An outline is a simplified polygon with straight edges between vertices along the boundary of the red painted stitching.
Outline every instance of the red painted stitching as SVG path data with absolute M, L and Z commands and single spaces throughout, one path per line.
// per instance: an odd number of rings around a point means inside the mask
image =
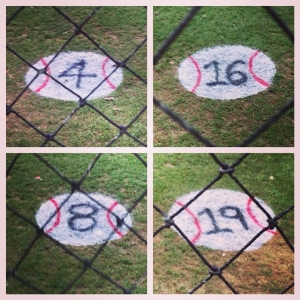
M 45 232 L 48 234 L 54 229 L 54 228 L 58 226 L 60 222 L 61 214 L 58 203 L 57 203 L 55 199 L 52 198 L 48 199 L 52 202 L 56 209 L 57 210 L 56 219 L 52 227 Z
M 118 205 L 118 202 L 115 201 L 108 209 L 106 213 L 106 217 L 109 224 L 121 238 L 122 237 L 124 236 L 117 228 L 113 223 L 110 218 L 110 214 L 116 205 Z
M 107 77 L 106 70 L 105 72 L 106 65 L 109 59 L 108 56 L 103 62 L 101 67 L 102 71 L 102 74 L 106 80 L 106 81 L 108 84 L 112 89 L 116 89 L 116 86 L 108 79 L 110 78 L 106 78 Z
M 258 50 L 255 52 L 254 52 L 250 58 L 248 65 L 249 71 L 255 80 L 262 85 L 266 87 L 269 87 L 269 84 L 265 81 L 259 77 L 254 73 L 252 69 L 253 67 L 253 62 L 254 58 L 261 52 Z
M 191 92 L 194 93 L 195 93 L 196 89 L 199 87 L 201 80 L 202 75 L 201 72 L 200 67 L 195 59 L 191 56 L 189 56 L 189 57 L 195 66 L 196 70 L 197 70 L 197 74 L 198 74 L 195 86 L 192 88 Z
M 254 222 L 254 223 L 258 225 L 259 227 L 263 228 L 266 227 L 262 225 L 256 218 L 252 212 L 251 207 L 250 208 L 252 201 L 252 200 L 250 197 L 247 202 L 247 209 L 246 207 L 247 212 L 250 217 Z M 269 229 L 269 230 L 266 231 L 270 233 L 273 234 L 277 234 L 277 231 L 274 231 Z
M 39 92 L 47 85 L 49 81 L 49 77 L 46 75 L 45 74 L 46 78 L 42 84 L 35 90 L 35 92 Z M 48 67 L 47 64 L 47 63 L 44 59 L 43 57 L 41 60 L 41 61 L 44 66 L 48 68 L 46 68 L 47 73 L 50 75 L 51 75 L 51 72 L 49 66 Z
M 187 214 L 190 214 L 193 219 L 195 225 L 198 231 L 191 241 L 194 245 L 196 242 L 200 237 L 202 233 L 202 232 L 199 220 L 198 221 L 197 217 L 187 208 L 184 209 L 189 213 Z M 174 202 L 176 203 L 182 207 L 183 206 L 185 205 L 178 201 Z

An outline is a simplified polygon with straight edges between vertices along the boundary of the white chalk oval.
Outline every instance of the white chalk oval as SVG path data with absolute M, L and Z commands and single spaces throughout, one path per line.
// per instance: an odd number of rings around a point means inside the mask
M 242 98 L 256 94 L 268 88 L 272 83 L 273 78 L 276 72 L 276 68 L 274 63 L 269 57 L 259 50 L 239 45 L 226 45 L 212 48 L 205 48 L 191 55 L 180 63 L 178 70 L 178 78 L 184 88 L 200 97 L 223 100 L 228 100 Z
M 93 52 L 62 52 L 52 61 L 55 55 L 52 55 L 42 58 L 32 66 L 39 70 L 46 70 L 47 74 L 51 75 L 54 79 L 44 74 L 39 74 L 37 78 L 31 83 L 31 81 L 37 76 L 38 72 L 32 68 L 29 69 L 25 76 L 26 85 L 30 84 L 29 88 L 34 92 L 42 96 L 68 101 L 77 101 L 81 98 L 87 98 L 87 100 L 92 100 L 106 96 L 110 94 L 121 84 L 123 77 L 122 69 L 116 67 L 114 62 L 107 57 Z M 63 84 L 65 87 L 56 82 L 56 80 Z
M 235 191 L 223 189 L 214 189 L 206 191 L 195 201 L 176 216 L 174 218 L 175 223 L 180 227 L 183 232 L 194 245 L 203 246 L 217 250 L 230 251 L 238 251 L 243 247 L 258 233 L 264 228 L 268 226 L 267 216 L 252 200 L 249 196 L 243 193 Z M 167 215 L 171 216 L 197 195 L 201 191 L 194 191 L 177 199 Z M 257 250 L 277 233 L 276 229 L 266 231 L 244 251 Z M 274 213 L 270 207 L 262 200 L 255 198 L 271 217 L 274 217 Z M 172 226 L 175 231 L 177 230 Z
M 44 229 L 44 232 L 56 240 L 63 244 L 78 246 L 83 246 L 99 244 L 112 240 L 116 240 L 122 238 L 128 231 L 132 224 L 132 220 L 125 207 L 112 198 L 99 194 L 89 194 L 91 198 L 81 193 L 76 192 L 71 195 L 67 202 L 63 203 L 69 195 L 68 194 L 55 196 L 42 204 L 36 214 L 36 220 L 39 227 Z

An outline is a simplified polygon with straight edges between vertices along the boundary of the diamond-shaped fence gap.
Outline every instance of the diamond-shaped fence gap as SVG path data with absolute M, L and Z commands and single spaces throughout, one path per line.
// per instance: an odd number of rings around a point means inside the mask
M 24 7 L 24 9 L 18 14 L 15 17 L 7 26 L 7 44 L 13 48 L 19 54 L 24 57 L 29 61 L 32 62 L 45 56 L 45 51 L 52 53 L 57 51 L 71 35 L 68 31 L 70 28 L 70 23 L 63 19 L 50 7 Z M 16 7 L 7 7 L 7 16 L 9 17 L 16 9 Z M 60 22 L 58 27 L 56 21 L 58 18 Z
M 31 146 L 34 140 L 34 146 L 92 146 L 96 145 L 105 146 L 146 146 L 146 118 L 141 118 L 141 115 L 146 115 L 146 20 L 147 10 L 143 7 L 104 7 L 100 8 L 78 7 L 27 7 L 17 12 L 7 24 L 7 85 L 7 146 Z M 78 102 L 78 109 L 85 116 L 79 122 L 84 123 L 89 117 L 83 108 L 87 105 L 97 113 L 92 115 L 91 124 L 84 129 L 78 131 L 71 126 L 65 128 L 68 137 L 61 136 L 61 131 L 76 114 L 69 106 L 71 100 Z M 86 57 L 98 55 L 103 61 L 99 66 L 99 74 L 86 70 L 92 65 L 84 59 L 76 61 L 75 57 L 79 53 L 86 53 Z M 117 135 L 107 130 L 106 123 L 117 124 L 118 131 L 123 126 L 137 125 L 144 127 L 144 131 L 132 129 L 126 135 L 128 139 L 123 139 L 123 135 Z M 41 106 L 47 107 L 48 112 L 47 123 L 43 125 L 47 130 L 39 130 L 40 123 L 36 124 L 36 116 L 47 115 L 41 111 Z M 37 68 L 35 75 L 37 78 L 30 83 L 27 90 L 24 77 L 31 65 Z M 26 103 L 30 102 L 35 103 L 34 109 L 29 110 L 27 105 L 19 106 L 16 114 L 11 112 L 26 94 Z M 99 77 L 97 84 L 82 92 L 88 79 Z M 16 41 L 14 30 L 23 30 L 28 22 L 29 35 L 20 32 Z M 65 67 L 60 67 L 63 60 L 74 55 L 75 62 L 69 61 Z M 115 74 L 119 76 L 123 72 L 120 87 L 114 83 Z M 98 105 L 110 101 L 114 102 L 113 107 L 109 105 L 100 109 Z M 16 8 L 8 7 L 7 12 L 9 17 L 14 14 Z M 110 70 L 106 63 L 108 59 L 115 65 L 114 70 Z M 48 88 L 56 84 L 56 92 L 49 93 Z M 99 94 L 102 89 L 106 90 L 107 95 Z M 82 132 L 82 137 L 78 137 L 74 132 Z M 125 18 L 126 22 L 120 26 L 120 20 Z M 50 15 L 52 20 L 41 21 Z M 86 132 L 91 133 L 87 138 L 83 137 Z M 32 133 L 27 140 L 27 134 L 28 130 Z M 56 125 L 55 130 L 47 124 Z M 24 64 L 24 70 L 20 68 L 19 64 Z M 25 38 L 25 41 L 19 42 L 20 38 Z M 52 34 L 47 34 L 50 27 Z M 40 76 L 45 76 L 43 83 Z M 76 82 L 75 87 L 71 87 L 72 83 Z M 17 92 L 15 86 L 21 87 Z M 26 123 L 26 127 L 18 125 Z M 75 139 L 67 138 L 74 135 Z M 97 119 L 102 119 L 100 124 Z M 90 101 L 85 99 L 92 97 Z M 103 137 L 99 141 L 98 136 Z M 35 144 L 35 140 L 41 141 Z M 42 66 L 36 67 L 37 63 Z
M 92 154 L 88 153 L 83 156 L 82 154 L 75 153 L 71 156 L 64 154 L 59 153 L 55 155 L 51 154 L 35 154 L 36 158 L 37 158 L 46 166 L 54 172 L 54 175 L 59 174 L 63 178 L 67 180 L 80 180 L 86 178 L 87 171 L 92 172 L 95 165 L 100 159 L 102 154 L 100 155 Z M 76 168 L 69 168 L 70 162 L 70 156 L 76 161 Z M 58 165 L 60 166 L 59 168 L 55 167 Z
M 294 269 L 294 205 L 293 178 L 294 162 L 292 154 L 179 154 L 155 154 L 154 160 L 154 293 L 245 293 L 249 294 L 262 293 L 293 293 Z M 221 232 L 228 232 L 231 237 L 222 241 Z M 234 234 L 235 230 L 229 226 L 238 226 L 239 230 Z M 241 200 L 234 199 L 239 191 Z M 174 283 L 180 277 L 180 284 Z M 250 282 L 246 289 L 244 282 Z M 202 268 L 196 267 L 200 263 Z M 215 177 L 219 173 L 223 175 Z M 202 191 L 208 187 L 208 191 Z M 238 222 L 233 224 L 233 220 Z
M 27 120 L 22 117 L 21 115 L 16 112 L 11 112 L 13 113 L 10 113 L 9 121 L 7 123 L 7 133 L 6 135 L 8 139 L 12 136 L 14 136 L 15 140 L 18 141 L 20 146 L 29 147 L 31 143 L 36 141 L 36 145 L 38 145 L 39 144 L 40 136 L 42 136 L 46 139 L 46 134 L 35 127 L 32 127 L 30 123 L 28 124 Z M 24 130 L 26 130 L 27 134 L 30 139 L 31 140 L 24 140 Z M 22 120 L 21 124 L 20 120 Z M 38 133 L 39 135 L 36 134 Z
M 154 251 L 156 254 L 154 257 L 154 293 L 169 293 L 170 289 L 177 293 L 187 293 L 187 287 L 192 284 L 195 285 L 199 282 L 199 275 L 208 274 L 207 266 L 202 262 L 194 251 L 173 231 L 163 231 L 161 234 L 154 237 Z M 155 258 L 161 255 L 163 255 L 165 259 L 165 264 L 163 267 L 157 263 Z M 163 278 L 167 275 L 165 279 L 157 280 L 155 278 Z M 156 289 L 160 286 L 159 290 Z M 171 280 L 167 280 L 168 277 Z
M 294 26 L 293 7 L 201 7 L 154 7 L 154 104 L 157 108 L 154 112 L 155 118 L 154 143 L 158 146 L 238 146 L 243 147 L 251 145 L 256 146 L 293 146 L 294 140 L 294 53 L 293 32 Z M 249 94 L 246 98 L 233 94 L 229 101 L 219 101 L 227 93 L 226 89 L 220 91 L 216 97 L 202 94 L 196 90 L 189 91 L 179 79 L 179 69 L 184 62 L 202 49 L 214 49 L 227 46 L 233 49 L 235 44 L 254 49 L 258 49 L 274 60 L 276 67 L 276 73 L 271 84 L 264 92 Z M 221 64 L 214 60 L 217 82 L 226 86 L 222 73 Z M 206 68 L 200 63 L 198 83 L 205 82 L 206 70 L 213 66 L 206 64 Z M 277 22 L 268 11 L 275 11 L 278 17 Z M 185 73 L 185 78 L 194 73 L 190 71 Z M 193 63 L 199 63 L 195 57 Z M 230 74 L 230 69 L 226 74 Z
M 50 133 L 55 133 L 60 130 L 60 128 L 68 124 L 68 120 L 79 110 L 78 104 L 74 102 L 72 103 L 66 103 L 66 105 L 62 110 L 59 106 L 59 102 L 54 100 L 54 103 L 45 102 L 42 104 L 32 99 L 30 95 L 30 92 L 26 91 L 21 99 L 14 105 L 13 109 L 22 115 L 22 117 L 26 119 L 28 125 L 24 125 L 27 126 L 31 126 L 31 123 L 34 131 L 34 127 L 45 134 Z M 36 137 L 36 132 L 33 132 L 31 136 L 34 141 L 38 141 L 41 140 Z M 24 126 L 22 123 L 21 124 L 17 123 L 18 127 Z M 14 124 L 8 124 L 13 128 Z M 62 112 L 66 113 L 62 116 Z M 58 137 L 58 141 L 62 139 Z M 25 111 L 29 109 L 31 111 Z
M 146 48 L 143 46 L 147 43 L 147 38 L 142 37 L 138 36 L 137 40 L 139 43 L 137 46 L 130 54 L 126 59 L 126 65 L 129 69 L 131 73 L 135 75 L 135 77 L 145 83 L 147 79 L 147 71 L 144 66 L 142 62 L 146 59 L 147 55 Z
M 103 290 L 103 289 L 107 290 L 108 295 L 109 294 L 121 294 L 123 293 L 122 288 L 119 287 L 115 285 L 111 282 L 109 282 L 101 277 L 101 276 L 90 269 L 88 269 L 83 275 L 71 288 L 67 293 L 70 294 L 97 294 L 99 290 Z M 98 280 L 92 280 L 90 279 L 96 276 L 97 276 Z
M 69 284 L 65 286 L 61 292 L 62 294 L 69 293 L 70 290 L 74 287 L 77 282 L 81 280 L 81 279 L 85 274 L 87 271 L 92 270 L 97 274 L 99 275 L 99 280 L 104 279 L 102 280 L 107 282 L 105 283 L 111 283 L 112 285 L 125 293 L 126 293 L 126 289 L 123 287 L 117 282 L 110 277 L 105 274 L 102 269 L 99 269 L 95 268 L 94 263 L 95 261 L 98 257 L 103 251 L 107 244 L 108 243 L 105 243 L 100 246 L 99 246 L 97 250 L 93 255 L 91 259 L 87 259 L 85 258 L 81 260 L 83 264 L 83 268 L 77 275 Z M 90 289 L 92 289 L 91 286 Z
M 146 10 L 139 7 L 124 7 L 120 10 L 113 10 L 107 7 L 102 7 L 99 13 L 101 15 L 101 19 L 97 21 L 93 19 L 84 26 L 84 31 L 88 32 L 92 32 L 89 36 L 93 39 L 99 41 L 99 45 L 119 61 L 122 61 L 126 57 L 145 40 L 145 35 L 138 29 L 145 24 L 142 19 L 136 19 L 132 18 L 132 14 L 142 15 L 146 19 Z M 133 60 L 137 60 L 142 68 L 146 70 L 144 62 L 138 51 L 137 56 L 133 56 Z M 119 29 L 118 21 L 121 18 L 124 22 L 123 27 Z M 91 30 L 96 27 L 98 29 L 97 32 Z M 145 53 L 146 49 L 144 47 L 141 53 Z M 131 31 L 127 31 L 129 27 Z M 123 47 L 119 47 L 121 43 Z
M 143 170 L 146 166 L 141 162 L 145 160 L 145 156 L 140 154 L 142 161 L 138 160 L 135 156 L 131 155 L 129 156 L 121 154 L 105 154 L 100 158 L 99 162 L 94 167 L 92 171 L 99 174 L 99 186 L 106 189 L 101 191 L 106 193 L 115 195 L 116 197 L 121 199 L 129 204 L 133 204 L 135 199 L 137 199 L 144 189 L 143 188 L 146 184 L 146 178 L 144 172 L 142 177 L 136 170 Z M 121 168 L 125 165 L 127 167 L 126 172 L 120 172 Z M 131 179 L 135 183 L 134 185 L 130 184 Z M 101 171 L 104 166 L 105 172 Z M 132 169 L 131 164 L 135 165 Z M 132 197 L 133 194 L 136 197 Z M 87 176 L 87 180 L 89 179 Z M 114 158 L 117 157 L 118 159 Z
M 17 101 L 21 97 L 23 93 L 26 93 L 25 86 L 23 83 L 24 78 L 24 74 L 26 73 L 28 69 L 28 65 L 24 62 L 21 61 L 17 56 L 13 55 L 10 51 L 6 50 L 6 56 L 7 62 L 11 63 L 12 67 L 6 69 L 6 89 L 7 93 L 6 102 L 7 105 L 10 105 Z
M 110 140 L 118 131 L 115 125 L 107 121 L 103 116 L 91 109 L 87 106 L 83 107 L 77 113 L 71 116 L 66 123 L 62 124 L 62 128 L 58 136 L 62 141 L 66 141 L 70 144 L 77 146 L 81 146 L 83 141 L 86 146 L 91 146 L 96 144 L 94 143 L 102 143 Z M 76 132 L 77 134 L 70 135 L 70 132 Z
M 233 293 L 229 286 L 226 285 L 222 279 L 217 276 L 212 276 L 202 285 L 197 289 L 192 291 L 190 291 L 190 293 L 195 294 L 216 294 L 214 293 L 221 294 L 231 294 Z
M 122 86 L 124 90 L 123 94 L 117 97 L 109 96 L 104 98 L 104 102 L 95 103 L 91 102 L 87 103 L 98 112 L 105 112 L 106 116 L 114 122 L 114 123 L 126 125 L 130 123 L 138 114 L 143 108 L 141 105 L 146 96 L 146 90 L 135 76 L 129 75 L 127 84 Z M 130 111 L 127 111 L 126 108 L 129 102 L 133 104 L 135 108 Z M 140 95 L 136 96 L 136 88 L 142 88 Z
M 18 276 L 17 276 L 14 278 L 10 277 L 9 278 L 7 281 L 7 283 L 13 291 L 14 290 L 23 289 L 25 294 L 39 293 L 42 294 L 45 292 L 29 284 L 21 278 L 18 278 Z M 17 279 L 18 280 L 14 279 L 17 278 Z
M 294 271 L 294 257 L 285 242 L 280 235 L 276 235 L 271 241 L 262 248 L 254 252 L 245 252 L 223 271 L 224 275 L 233 285 L 238 290 L 245 290 L 245 282 L 247 282 L 248 288 L 253 290 L 257 289 L 264 290 L 270 289 L 272 293 L 278 294 L 282 292 L 284 286 L 288 287 L 290 283 L 294 281 L 293 277 Z M 280 282 L 280 285 L 277 284 L 277 289 L 273 290 L 272 283 L 272 282 Z M 277 260 L 281 263 L 279 264 L 274 264 L 272 263 Z M 245 281 L 241 281 L 240 278 L 245 278 Z M 288 292 L 293 293 L 293 289 Z M 225 257 L 228 257 L 227 252 Z
M 132 139 L 134 139 L 132 135 L 128 132 L 125 132 L 125 134 L 120 131 L 115 137 L 115 138 L 110 141 L 110 144 L 114 144 L 116 146 L 121 146 L 121 142 L 122 142 L 120 138 L 124 139 L 126 141 L 130 142 L 131 145 L 132 143 Z M 142 146 L 143 146 L 147 145 L 141 141 L 137 141 L 139 140 L 136 141 Z
M 32 226 L 23 220 L 18 218 L 15 218 L 15 215 L 9 210 L 7 210 L 6 214 L 7 226 L 11 226 L 15 227 L 14 235 L 13 237 L 9 235 L 6 236 L 6 242 L 7 248 L 13 248 L 15 245 L 16 241 L 25 238 L 22 243 L 18 243 L 18 247 L 15 247 L 15 249 L 14 253 L 12 253 L 10 261 L 7 261 L 6 266 L 8 271 L 9 270 L 13 270 L 15 265 L 17 264 L 20 258 L 25 251 L 29 247 L 29 243 L 33 240 L 37 232 L 30 230 Z
M 146 194 L 146 154 L 40 154 L 24 154 L 16 156 L 9 154 L 7 158 L 7 262 L 7 293 L 20 293 L 27 291 L 26 286 L 32 289 L 29 293 L 72 293 L 77 285 L 81 287 L 83 293 L 146 293 L 146 283 L 147 250 L 146 241 L 147 231 Z M 102 222 L 97 234 L 102 234 L 107 231 L 107 237 L 97 244 L 84 246 L 84 242 L 72 244 L 68 239 L 75 231 L 77 235 L 83 230 L 85 238 L 98 223 Z M 44 231 L 38 228 L 37 222 L 44 216 L 42 202 L 51 204 L 55 209 L 45 219 Z M 63 236 L 55 231 L 65 223 L 72 229 L 69 233 L 64 230 Z M 94 218 L 94 214 L 104 209 L 105 220 Z M 103 204 L 96 194 L 102 194 L 109 202 Z M 82 278 L 91 283 L 89 287 L 82 284 Z M 83 196 L 87 202 L 77 203 Z M 69 219 L 63 215 L 68 212 L 70 213 Z M 13 251 L 19 243 L 18 251 Z M 114 269 L 113 275 L 108 269 Z M 55 257 L 58 252 L 59 260 Z M 30 272 L 35 268 L 37 272 Z
M 32 221 L 34 221 L 33 215 L 28 212 L 33 209 L 35 210 L 40 203 L 48 198 L 52 193 L 61 193 L 70 190 L 69 184 L 60 178 L 42 163 L 37 160 L 33 155 L 20 155 L 14 164 L 13 168 L 7 176 L 7 188 L 8 186 L 7 195 L 8 199 L 19 199 L 18 201 L 8 202 L 12 207 L 16 209 L 21 207 L 22 209 L 20 212 L 25 214 L 27 217 L 30 216 Z M 36 204 L 37 197 L 36 192 L 38 189 L 38 196 L 39 202 Z M 28 165 L 34 165 L 36 168 L 28 168 Z M 10 158 L 9 154 L 8 158 Z
M 53 242 L 51 242 L 46 238 L 41 238 L 36 243 L 18 270 L 17 274 L 35 286 L 43 290 L 48 294 L 58 293 L 75 275 L 80 272 L 83 266 L 78 260 L 66 253 L 61 248 L 56 246 Z M 28 270 L 32 271 L 28 275 Z
M 135 265 L 138 264 L 142 261 L 146 264 L 145 257 L 142 253 L 146 251 L 146 245 L 144 244 L 136 237 L 130 232 L 117 246 L 111 245 L 111 247 L 106 247 L 103 252 L 101 256 L 96 259 L 93 265 L 96 269 L 101 270 L 105 274 L 110 277 L 121 285 L 126 287 L 130 287 L 131 283 L 135 281 L 138 278 L 142 277 L 145 271 L 146 270 Z M 120 266 L 123 266 L 122 271 L 120 271 Z M 103 264 L 105 266 L 103 269 Z

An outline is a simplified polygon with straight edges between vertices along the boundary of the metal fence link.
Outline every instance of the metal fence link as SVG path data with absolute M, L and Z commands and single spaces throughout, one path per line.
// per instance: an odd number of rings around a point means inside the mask
M 143 120 L 147 106 L 146 105 L 146 96 L 144 103 L 134 108 L 134 115 L 127 124 L 122 124 L 118 121 L 113 119 L 104 109 L 101 109 L 88 100 L 99 89 L 106 84 L 109 80 L 119 69 L 131 74 L 135 78 L 137 83 L 146 86 L 147 81 L 138 69 L 130 65 L 131 60 L 145 50 L 147 38 L 145 34 L 141 32 L 140 42 L 137 45 L 133 39 L 131 52 L 119 59 L 114 55 L 110 54 L 110 50 L 103 47 L 96 37 L 92 37 L 85 29 L 88 23 L 103 11 L 103 7 L 95 7 L 85 18 L 82 13 L 81 23 L 76 22 L 60 7 L 44 7 L 44 9 L 52 9 L 73 27 L 73 33 L 69 36 L 65 42 L 61 43 L 52 59 L 42 69 L 38 69 L 30 62 L 26 56 L 22 54 L 8 43 L 5 48 L 21 62 L 36 71 L 36 75 L 12 100 L 8 100 L 6 106 L 6 114 L 9 120 L 14 115 L 21 123 L 25 124 L 43 138 L 39 146 L 68 146 L 65 141 L 61 141 L 60 134 L 73 117 L 85 108 L 99 115 L 101 119 L 108 123 L 108 126 L 115 129 L 117 134 L 113 136 L 104 144 L 94 146 L 104 146 L 108 147 L 112 146 L 124 136 L 127 136 L 135 146 L 142 146 L 146 147 L 145 137 L 131 132 L 132 126 L 144 126 L 146 132 L 146 126 Z M 89 91 L 86 96 L 81 96 L 75 91 L 66 86 L 60 78 L 54 77 L 51 73 L 49 67 L 55 63 L 62 53 L 69 50 L 67 48 L 81 37 L 85 38 L 94 48 L 115 63 L 115 69 L 108 74 L 104 74 L 105 78 L 100 80 L 97 86 Z M 26 93 L 37 79 L 41 75 L 46 75 L 48 80 L 53 80 L 57 84 L 77 98 L 77 104 L 68 114 L 63 120 L 57 120 L 56 128 L 50 132 L 43 129 L 28 117 L 28 112 L 21 111 L 17 104 L 26 100 Z M 6 24 L 7 28 L 13 28 L 15 22 L 23 12 L 31 8 L 29 7 L 20 7 L 8 18 Z M 94 129 L 96 134 L 102 131 L 102 127 Z M 77 66 L 79 73 L 82 66 Z M 10 74 L 11 78 L 15 77 L 15 74 Z M 73 76 L 73 74 L 68 74 L 64 76 Z M 7 66 L 9 74 L 10 65 Z M 133 106 L 129 102 L 128 107 Z M 26 22 L 33 22 L 30 19 Z M 13 128 L 13 124 L 8 126 Z M 76 135 L 76 131 L 71 133 Z M 24 23 L 23 26 L 28 26 Z M 125 87 L 127 82 L 124 82 Z
M 147 217 L 145 204 L 147 191 L 146 184 L 134 184 L 134 191 L 128 189 L 128 180 L 136 181 L 146 177 L 146 172 L 140 172 L 148 167 L 144 155 L 136 154 L 115 155 L 107 154 L 90 155 L 92 158 L 88 166 L 83 169 L 80 177 L 75 180 L 64 174 L 71 171 L 63 170 L 61 165 L 57 166 L 55 155 L 61 155 L 60 160 L 65 160 L 65 154 L 46 155 L 42 154 L 18 154 L 10 157 L 7 162 L 7 181 L 7 265 L 6 276 L 8 293 L 50 294 L 81 293 L 113 293 L 117 294 L 146 293 L 145 283 L 147 276 L 147 258 L 146 225 L 140 225 Z M 44 198 L 45 184 L 41 181 L 40 187 L 32 200 L 27 200 L 34 185 L 40 180 L 47 180 L 50 176 L 61 182 L 59 186 L 69 187 L 69 194 L 64 194 L 53 213 L 49 213 L 49 217 L 42 227 L 35 222 L 33 215 L 38 220 L 36 210 L 39 203 L 36 198 Z M 93 243 L 96 236 L 90 238 L 91 244 L 82 244 L 79 248 L 70 243 L 58 240 L 56 236 L 50 234 L 51 231 L 64 225 L 64 210 L 68 205 L 71 218 L 67 221 L 72 232 L 68 235 L 83 232 L 86 236 L 96 230 L 98 236 L 107 233 L 101 242 Z M 116 189 L 119 185 L 126 203 L 120 203 L 114 202 L 113 206 L 99 200 L 96 194 L 92 194 L 87 191 L 98 189 L 105 192 L 105 187 L 108 181 L 115 182 Z M 120 178 L 113 169 L 109 171 L 106 160 L 107 156 L 112 157 L 113 161 L 127 169 L 122 171 L 125 175 L 124 180 Z M 24 183 L 28 178 L 32 161 L 40 166 L 32 168 L 41 173 L 43 178 L 29 178 L 32 184 L 28 185 Z M 103 226 L 103 221 L 93 214 L 103 209 L 111 228 L 108 232 Z M 129 169 L 121 160 L 126 156 L 130 158 L 131 165 Z M 128 215 L 135 215 L 135 225 L 131 226 L 128 222 Z M 125 205 L 127 212 L 121 213 L 113 207 Z M 16 182 L 23 186 L 22 192 L 13 191 Z M 122 237 L 122 241 L 114 242 L 112 237 L 117 234 Z M 34 255 L 35 271 L 31 271 L 30 264 Z M 53 194 L 53 183 L 50 178 L 49 187 L 49 193 Z M 56 277 L 60 279 L 55 285 L 51 283 Z M 84 219 L 92 224 L 81 225 Z M 72 158 L 80 160 L 85 154 Z M 88 185 L 89 180 L 94 180 L 92 186 Z M 100 179 L 90 179 L 91 174 Z M 128 231 L 128 236 L 122 233 L 122 230 Z M 88 273 L 90 280 L 84 281 Z M 99 182 L 99 186 L 95 187 L 95 182 Z M 100 229 L 94 229 L 99 223 Z M 53 266 L 49 268 L 49 259 Z M 127 172 L 130 168 L 136 171 Z M 46 202 L 55 201 L 51 198 Z M 74 167 L 78 166 L 74 160 Z

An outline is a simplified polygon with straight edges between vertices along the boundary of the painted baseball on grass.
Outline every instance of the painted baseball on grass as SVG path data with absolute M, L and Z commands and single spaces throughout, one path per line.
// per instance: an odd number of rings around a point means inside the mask
M 90 194 L 91 198 L 81 193 L 73 193 L 66 203 L 62 204 L 69 195 L 61 195 L 51 198 L 42 204 L 36 214 L 36 220 L 39 227 L 44 229 L 44 232 L 56 240 L 63 244 L 78 246 L 83 246 L 100 244 L 110 240 L 116 240 L 122 238 L 128 231 L 132 224 L 132 220 L 125 207 L 112 198 L 99 194 Z
M 30 84 L 29 88 L 34 92 L 42 96 L 68 101 L 79 101 L 79 96 L 83 98 L 88 97 L 87 100 L 92 100 L 106 96 L 110 94 L 121 84 L 123 76 L 121 68 L 117 68 L 114 62 L 107 57 L 93 52 L 62 52 L 52 61 L 55 55 L 51 55 L 47 57 L 42 58 L 32 66 L 39 70 L 46 70 L 47 74 L 51 75 L 54 79 L 44 74 L 40 74 L 33 68 L 29 69 L 25 76 L 26 85 Z
M 223 189 L 212 189 L 204 192 L 199 198 L 177 215 L 174 219 L 175 222 L 194 245 L 201 246 L 205 246 L 216 250 L 231 251 L 238 251 L 244 246 L 259 232 L 268 225 L 266 214 L 255 204 L 249 196 L 243 193 L 235 191 Z M 200 191 L 195 191 L 191 193 L 183 196 L 175 201 L 169 212 L 169 216 L 171 216 L 197 195 Z M 246 249 L 246 251 L 258 249 L 269 240 L 277 233 L 276 229 L 265 232 Z M 263 201 L 256 198 L 262 207 L 269 213 L 271 217 L 274 217 L 274 213 L 270 207 Z M 172 226 L 175 231 L 177 230 Z
M 225 46 L 219 46 L 212 48 L 205 48 L 189 56 L 181 63 L 178 69 L 178 77 L 184 88 L 200 97 L 223 100 L 228 100 L 242 98 L 259 93 L 269 87 L 276 72 L 276 68 L 274 63 L 269 57 L 259 50 L 239 45 L 227 45 Z

